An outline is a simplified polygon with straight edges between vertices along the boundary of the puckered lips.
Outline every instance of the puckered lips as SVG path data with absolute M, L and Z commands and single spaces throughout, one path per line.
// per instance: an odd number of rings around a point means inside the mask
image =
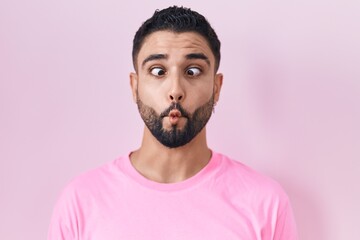
M 180 111 L 178 109 L 174 109 L 170 111 L 168 116 L 169 118 L 169 122 L 170 120 L 171 125 L 175 125 L 178 124 L 179 120 L 181 117 L 182 116 Z

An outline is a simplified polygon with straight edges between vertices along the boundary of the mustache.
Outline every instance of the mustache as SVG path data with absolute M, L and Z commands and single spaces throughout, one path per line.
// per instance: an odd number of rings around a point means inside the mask
M 160 114 L 160 117 L 163 118 L 168 116 L 170 112 L 171 111 L 175 109 L 179 111 L 180 112 L 182 117 L 189 118 L 190 114 L 178 103 L 172 103 L 169 107 Z

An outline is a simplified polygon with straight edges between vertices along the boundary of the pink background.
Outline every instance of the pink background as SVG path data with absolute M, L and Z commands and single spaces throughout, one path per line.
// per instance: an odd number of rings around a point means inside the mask
M 81 172 L 100 165 L 139 146 L 143 125 L 131 97 L 128 74 L 132 71 L 131 48 L 133 35 L 142 22 L 156 9 L 175 4 L 189 6 L 205 15 L 213 25 L 222 42 L 222 61 L 220 70 L 225 76 L 221 99 L 208 126 L 209 144 L 214 150 L 225 153 L 274 178 L 284 186 L 292 201 L 301 239 L 306 240 L 342 240 L 358 238 L 360 207 L 360 95 L 360 1 L 284 1 L 163 1 L 67 0 L 63 1 L 47 0 L 0 0 L 0 202 L 0 239 L 45 239 L 51 211 L 60 191 L 69 180 Z

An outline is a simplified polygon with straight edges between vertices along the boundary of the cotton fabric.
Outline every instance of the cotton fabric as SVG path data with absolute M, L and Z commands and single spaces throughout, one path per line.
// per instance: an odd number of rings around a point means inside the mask
M 279 184 L 271 179 L 260 174 L 241 163 L 216 152 L 212 152 L 212 156 L 208 164 L 194 176 L 182 182 L 168 184 L 155 182 L 145 178 L 132 166 L 129 155 L 121 157 L 98 168 L 87 172 L 75 178 L 63 191 L 55 207 L 48 234 L 48 240 L 159 240 L 217 240 L 221 239 L 232 240 L 296 240 L 297 236 L 295 223 L 291 207 L 287 196 Z

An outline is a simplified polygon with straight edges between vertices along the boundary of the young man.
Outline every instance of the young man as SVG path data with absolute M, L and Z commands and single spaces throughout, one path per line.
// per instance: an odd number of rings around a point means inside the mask
M 133 47 L 133 61 L 135 72 L 130 74 L 130 81 L 133 96 L 145 125 L 142 143 L 139 149 L 104 166 L 81 175 L 66 187 L 55 208 L 49 232 L 48 239 L 53 240 L 63 239 L 136 240 L 164 239 L 169 240 L 177 239 L 186 240 L 198 239 L 215 240 L 290 240 L 297 239 L 294 221 L 288 198 L 279 185 L 273 181 L 255 172 L 246 166 L 208 148 L 206 140 L 206 125 L 219 98 L 223 77 L 218 71 L 220 59 L 220 43 L 216 34 L 204 17 L 195 11 L 180 7 L 171 7 L 157 12 L 140 27 L 135 36 Z

